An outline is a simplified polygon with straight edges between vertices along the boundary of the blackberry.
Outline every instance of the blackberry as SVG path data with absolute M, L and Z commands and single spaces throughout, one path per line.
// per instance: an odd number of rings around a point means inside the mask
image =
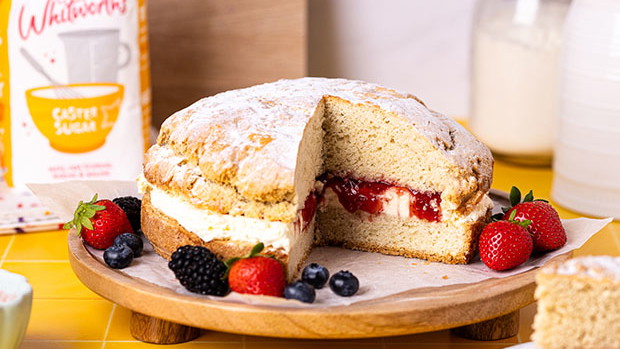
M 329 285 L 331 290 L 338 295 L 346 297 L 352 296 L 358 291 L 359 287 L 359 280 L 351 272 L 347 271 L 339 271 L 330 278 Z
M 114 245 L 122 245 L 124 244 L 131 248 L 134 254 L 134 257 L 139 257 L 143 250 L 143 242 L 141 238 L 137 235 L 133 233 L 124 233 L 117 236 L 114 240 Z
M 103 256 L 104 261 L 112 268 L 117 269 L 122 269 L 126 267 L 130 264 L 134 257 L 132 249 L 126 245 L 114 245 L 107 248 L 104 253 Z
M 167 266 L 174 272 L 175 276 L 185 288 L 192 292 L 207 295 L 223 296 L 227 294 L 229 289 L 228 281 L 223 277 L 227 269 L 224 263 L 217 258 L 211 251 L 204 247 L 186 245 L 179 248 L 173 253 Z
M 321 289 L 326 283 L 329 279 L 329 273 L 328 269 L 316 263 L 312 263 L 303 269 L 301 279 L 312 286 L 317 289 Z
M 122 208 L 130 222 L 131 225 L 135 233 L 141 232 L 141 225 L 140 221 L 141 217 L 141 200 L 135 197 L 131 196 L 125 196 L 123 197 L 118 197 L 112 200 L 115 204 Z
M 313 303 L 315 299 L 316 293 L 314 288 L 309 284 L 305 282 L 301 281 L 296 281 L 286 286 L 284 290 L 284 297 L 287 299 L 295 299 L 307 303 Z

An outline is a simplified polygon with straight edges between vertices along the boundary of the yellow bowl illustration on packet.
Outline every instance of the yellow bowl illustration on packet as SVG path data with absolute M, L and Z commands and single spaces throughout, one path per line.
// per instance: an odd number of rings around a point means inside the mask
M 66 153 L 80 153 L 94 150 L 102 146 L 118 117 L 120 107 L 122 102 L 124 90 L 123 85 L 111 83 L 89 83 L 87 84 L 72 84 L 60 86 L 49 86 L 31 89 L 26 91 L 26 100 L 32 118 L 37 128 L 49 141 L 52 148 Z

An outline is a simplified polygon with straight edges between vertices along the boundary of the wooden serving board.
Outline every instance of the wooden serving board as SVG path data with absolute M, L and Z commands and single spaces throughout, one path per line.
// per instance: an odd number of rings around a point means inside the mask
M 263 305 L 255 305 L 218 301 L 190 295 L 180 294 L 172 290 L 129 276 L 121 271 L 112 269 L 94 257 L 76 234 L 69 234 L 69 258 L 74 272 L 86 286 L 103 297 L 133 311 L 131 333 L 139 340 L 154 343 L 176 343 L 193 339 L 199 335 L 199 328 L 250 335 L 296 338 L 358 338 L 401 335 L 455 328 L 454 333 L 473 339 L 498 339 L 515 335 L 518 330 L 518 310 L 534 301 L 536 269 L 502 279 L 491 279 L 471 284 L 462 284 L 429 289 L 417 289 L 378 299 L 360 302 L 345 306 L 299 308 Z M 569 253 L 555 257 L 555 261 L 567 260 Z

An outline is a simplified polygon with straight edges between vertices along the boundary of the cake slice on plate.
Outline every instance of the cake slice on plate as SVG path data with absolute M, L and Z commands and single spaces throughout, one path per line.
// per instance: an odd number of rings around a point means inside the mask
M 421 258 L 448 263 L 467 263 L 473 255 L 480 229 L 488 219 L 492 203 L 487 194 L 491 183 L 493 160 L 489 150 L 456 122 L 429 109 L 414 96 L 365 82 L 340 79 L 305 78 L 294 80 L 285 80 L 222 93 L 203 99 L 171 116 L 163 123 L 157 142 L 147 153 L 140 184 L 143 194 L 142 229 L 160 255 L 167 257 L 178 247 L 186 244 L 203 245 L 224 258 L 244 254 L 257 242 L 264 242 L 267 253 L 273 254 L 286 265 L 289 279 L 293 279 L 313 245 L 334 245 L 367 251 Z
M 578 349 L 620 348 L 620 257 L 600 256 L 577 257 L 560 264 L 556 263 L 541 269 L 536 275 L 537 287 L 535 295 L 538 300 L 538 308 L 533 327 L 535 331 L 532 338 L 538 347 L 544 349 Z

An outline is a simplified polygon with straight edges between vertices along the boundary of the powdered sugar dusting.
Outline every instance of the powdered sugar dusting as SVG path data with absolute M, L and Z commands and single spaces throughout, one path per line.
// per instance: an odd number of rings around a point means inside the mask
M 177 154 L 186 156 L 196 163 L 205 172 L 224 173 L 241 191 L 259 183 L 266 187 L 293 187 L 294 173 L 299 147 L 305 126 L 325 96 L 339 97 L 352 103 L 375 106 L 406 119 L 457 166 L 465 169 L 471 167 L 476 154 L 491 158 L 490 151 L 452 120 L 428 109 L 413 96 L 366 82 L 341 79 L 305 78 L 294 80 L 285 80 L 222 93 L 201 100 L 174 115 L 163 123 L 158 144 L 170 144 Z
M 602 256 L 586 256 L 584 257 L 578 257 L 567 261 L 558 266 L 552 266 L 544 269 L 543 272 L 550 273 L 554 272 L 561 275 L 582 275 L 591 277 L 598 280 L 609 279 L 620 283 L 620 257 Z

